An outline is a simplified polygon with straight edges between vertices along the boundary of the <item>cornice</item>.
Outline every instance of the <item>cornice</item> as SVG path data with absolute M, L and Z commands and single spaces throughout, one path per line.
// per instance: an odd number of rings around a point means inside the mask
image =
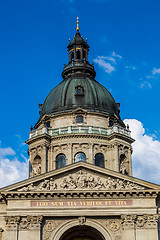
M 35 199 L 38 200 L 42 200 L 61 199 L 91 199 L 89 198 L 96 199 L 111 199 L 116 198 L 121 199 L 121 198 L 125 199 L 130 198 L 157 198 L 158 195 L 160 195 L 160 191 L 156 190 L 150 190 L 146 189 L 148 190 L 143 190 L 123 191 L 94 191 L 96 190 L 90 191 L 70 191 L 72 190 L 66 191 L 57 191 L 29 192 L 1 192 L 2 199 L 6 201 L 11 200 L 15 200 L 13 199 L 20 200 L 31 200 Z

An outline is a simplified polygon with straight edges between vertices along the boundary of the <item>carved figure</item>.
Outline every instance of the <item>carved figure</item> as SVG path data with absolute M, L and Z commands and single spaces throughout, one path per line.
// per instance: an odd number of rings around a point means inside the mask
M 92 189 L 95 187 L 94 178 L 92 175 L 89 175 L 88 180 L 88 186 L 91 190 Z
M 68 182 L 69 186 L 67 186 L 71 189 L 75 189 L 76 187 L 76 183 L 73 178 L 71 174 L 70 173 Z
M 82 216 L 78 218 L 79 222 L 79 225 L 84 225 L 86 221 L 86 218 Z
M 124 174 L 128 174 L 126 166 L 123 162 L 120 164 L 120 173 Z
M 50 190 L 56 190 L 57 189 L 57 185 L 54 181 L 53 178 L 51 178 L 49 184 L 50 186 Z
M 90 174 L 88 176 L 87 173 L 82 173 L 82 171 L 79 171 L 78 174 L 72 175 L 71 173 L 68 177 L 64 177 L 61 181 L 62 181 L 60 184 L 56 182 L 53 178 L 47 179 L 44 180 L 37 185 L 37 183 L 32 183 L 22 188 L 18 189 L 18 191 L 39 191 L 47 190 L 68 189 L 98 189 L 115 190 L 119 190 L 144 189 L 144 187 L 129 181 L 108 177 L 107 179 L 105 178 L 98 177 L 96 178 Z
M 96 185 L 95 185 L 97 189 L 101 189 L 103 186 L 103 184 L 100 178 L 101 177 L 98 177 L 96 183 Z
M 33 175 L 36 176 L 41 174 L 41 164 L 38 164 L 37 166 L 33 168 Z
M 49 190 L 50 189 L 49 184 L 49 180 L 45 180 L 39 184 L 38 187 L 38 191 L 39 189 L 42 190 Z

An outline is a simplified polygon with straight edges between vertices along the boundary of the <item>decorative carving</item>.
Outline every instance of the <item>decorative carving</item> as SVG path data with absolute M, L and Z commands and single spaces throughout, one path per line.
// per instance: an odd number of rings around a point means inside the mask
M 29 227 L 28 225 L 29 229 L 40 229 L 42 223 L 43 217 L 44 216 L 28 216 L 27 219 L 28 217 Z
M 123 228 L 133 228 L 134 226 L 135 223 L 136 225 L 136 227 L 139 228 L 157 228 L 157 225 L 159 216 L 158 214 L 148 215 L 150 214 L 146 214 L 142 215 L 123 215 L 121 216 L 122 220 L 122 224 Z
M 123 215 L 121 216 L 122 220 L 122 224 L 123 228 L 134 228 L 135 221 L 137 216 L 135 215 Z
M 144 227 L 147 221 L 147 216 L 145 215 L 141 216 L 137 216 L 136 225 L 136 226 L 140 228 Z
M 86 218 L 83 216 L 82 216 L 78 218 L 79 222 L 79 225 L 85 225 L 86 221 Z
M 157 228 L 157 226 L 159 215 L 155 214 L 151 215 L 146 215 L 148 214 L 144 215 L 137 216 L 136 226 L 139 228 Z
M 45 179 L 41 182 L 37 184 L 36 183 L 32 184 L 30 184 L 20 189 L 17 190 L 20 191 L 38 191 L 59 190 L 63 189 L 64 190 L 69 189 L 73 190 L 74 189 L 91 189 L 89 190 L 95 189 L 100 190 L 98 189 L 111 190 L 121 190 L 144 189 L 144 187 L 129 181 L 114 178 L 110 177 L 105 178 L 101 178 L 97 176 L 94 176 L 89 173 L 88 173 L 80 171 L 78 173 L 74 174 L 69 174 L 69 176 L 65 177 L 63 177 L 60 181 L 56 180 L 52 179 L 54 178 Z
M 19 230 L 24 230 L 28 229 L 29 223 L 29 218 L 27 217 L 22 217 L 20 223 L 19 228 L 21 229 Z
M 19 224 L 20 220 L 20 216 L 5 216 L 5 218 L 7 230 L 11 230 L 16 229 L 18 224 Z
M 55 228 L 55 224 L 51 221 L 47 221 L 45 227 L 45 231 L 50 232 L 52 232 Z
M 35 167 L 33 167 L 33 176 L 36 176 L 41 174 L 41 164 L 34 164 Z
M 120 228 L 120 223 L 116 220 L 112 219 L 111 221 L 110 219 L 108 226 L 111 231 L 115 232 L 119 230 Z
M 146 222 L 147 228 L 157 228 L 157 227 L 159 216 L 160 215 L 157 214 L 153 215 L 147 215 L 147 224 Z
M 43 217 L 41 216 L 29 216 L 25 217 L 21 217 L 21 219 L 19 216 L 19 223 L 18 221 L 19 227 L 19 229 L 21 230 L 25 230 L 32 229 L 30 230 L 34 229 L 32 230 L 36 229 L 40 229 L 40 225 L 41 227 Z

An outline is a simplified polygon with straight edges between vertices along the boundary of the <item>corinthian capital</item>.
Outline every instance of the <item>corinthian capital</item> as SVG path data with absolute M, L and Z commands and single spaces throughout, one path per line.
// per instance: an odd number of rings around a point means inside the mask
M 123 228 L 134 228 L 135 221 L 137 216 L 136 214 L 133 214 L 129 215 L 121 215 L 122 223 Z
M 18 224 L 19 224 L 20 220 L 20 216 L 5 216 L 6 226 L 8 231 L 9 230 L 16 229 Z

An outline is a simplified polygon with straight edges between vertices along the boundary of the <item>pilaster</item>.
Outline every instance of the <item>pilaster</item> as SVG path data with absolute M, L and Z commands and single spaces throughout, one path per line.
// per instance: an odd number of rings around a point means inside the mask
M 123 236 L 123 240 L 133 240 L 137 239 L 135 237 L 135 225 L 136 215 L 132 215 L 134 214 L 130 215 L 121 215 L 122 222 Z
M 18 238 L 18 232 L 19 228 L 20 216 L 6 216 L 5 218 L 6 224 L 7 236 L 7 240 L 17 240 Z

